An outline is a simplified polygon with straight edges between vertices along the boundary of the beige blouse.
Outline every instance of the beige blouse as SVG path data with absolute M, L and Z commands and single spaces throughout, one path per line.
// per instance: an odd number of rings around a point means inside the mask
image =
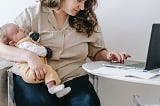
M 82 65 L 86 62 L 87 57 L 94 57 L 97 52 L 105 48 L 104 42 L 101 33 L 95 33 L 90 37 L 83 33 L 79 33 L 74 29 L 69 26 L 68 18 L 67 18 L 63 27 L 61 30 L 58 30 L 56 20 L 52 9 L 45 7 L 41 7 L 41 5 L 37 3 L 36 5 L 28 7 L 15 19 L 15 23 L 29 31 L 36 32 L 40 33 L 41 40 L 40 41 L 41 44 L 52 49 L 53 53 L 53 54 L 52 58 L 48 60 L 49 65 L 51 65 L 54 70 L 56 70 L 62 82 L 65 82 L 72 79 L 86 74 L 86 72 L 82 69 Z

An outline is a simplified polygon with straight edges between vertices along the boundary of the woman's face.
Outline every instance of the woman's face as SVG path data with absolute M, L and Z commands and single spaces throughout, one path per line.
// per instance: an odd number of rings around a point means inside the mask
M 62 2 L 60 10 L 61 10 L 65 13 L 69 15 L 74 16 L 81 10 L 84 10 L 85 2 L 87 0 L 62 0 Z

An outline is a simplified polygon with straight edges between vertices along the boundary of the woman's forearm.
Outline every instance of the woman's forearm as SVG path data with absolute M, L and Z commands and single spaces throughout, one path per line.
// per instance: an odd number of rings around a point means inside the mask
M 44 79 L 44 76 L 46 72 L 46 68 L 43 62 L 36 54 L 30 51 L 14 47 L 6 45 L 2 43 L 0 43 L 0 58 L 10 61 L 21 62 L 27 62 L 33 75 L 33 78 L 36 79 L 40 80 Z
M 96 55 L 94 59 L 96 61 L 107 61 L 108 60 L 106 54 L 107 54 L 107 50 L 103 50 L 99 51 Z
M 6 45 L 2 43 L 0 43 L 0 58 L 10 61 L 21 62 L 27 62 L 28 59 L 31 53 L 30 51 L 25 50 L 10 46 Z

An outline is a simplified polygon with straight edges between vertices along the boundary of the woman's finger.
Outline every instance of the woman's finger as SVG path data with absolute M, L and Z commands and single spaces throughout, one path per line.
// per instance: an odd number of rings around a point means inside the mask
M 38 80 L 41 80 L 41 76 L 39 70 L 37 70 L 35 71 L 36 77 Z
M 44 79 L 45 74 L 43 70 L 41 70 L 39 71 L 40 75 L 40 78 L 41 80 Z
M 122 54 L 123 54 L 125 59 L 129 58 L 127 57 L 132 57 L 130 55 L 125 52 L 122 52 Z
M 112 52 L 111 54 L 111 58 L 112 62 L 120 62 L 120 58 L 121 59 L 119 54 L 115 52 Z
M 120 57 L 120 63 L 124 63 L 125 55 L 123 53 L 119 53 Z
M 32 75 L 34 80 L 36 80 L 36 74 L 34 70 L 32 70 Z

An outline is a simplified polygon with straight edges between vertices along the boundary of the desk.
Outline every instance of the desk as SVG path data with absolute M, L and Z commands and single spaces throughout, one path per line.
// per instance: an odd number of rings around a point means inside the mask
M 160 85 L 160 77 L 158 76 L 151 79 L 142 79 L 134 77 L 122 77 L 118 76 L 104 75 L 95 75 L 94 80 L 94 82 L 97 82 L 93 84 L 96 89 L 97 92 L 98 90 L 98 77 L 102 77 L 118 80 L 127 81 L 136 83 L 151 84 L 156 85 Z M 97 69 L 104 66 L 101 64 L 107 64 L 107 62 L 103 61 L 98 61 L 94 62 L 89 62 L 82 65 L 84 66 L 82 66 L 84 70 L 93 75 L 94 75 L 92 72 L 92 70 Z M 108 71 L 110 70 L 105 70 Z M 117 70 L 118 72 L 118 69 Z

